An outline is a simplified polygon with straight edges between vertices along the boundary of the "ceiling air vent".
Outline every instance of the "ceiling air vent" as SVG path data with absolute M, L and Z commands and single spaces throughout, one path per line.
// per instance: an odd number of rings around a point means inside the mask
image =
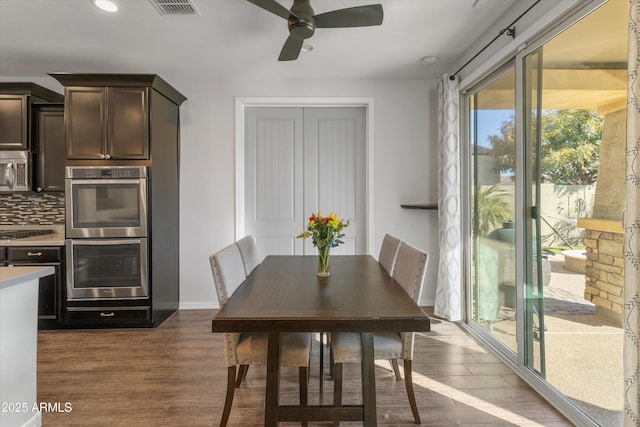
M 201 15 L 191 0 L 150 0 L 150 1 L 159 13 L 161 15 Z

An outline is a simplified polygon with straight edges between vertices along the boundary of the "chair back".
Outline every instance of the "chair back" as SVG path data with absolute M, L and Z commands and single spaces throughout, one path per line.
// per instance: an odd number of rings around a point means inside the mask
M 261 261 L 255 240 L 252 235 L 248 235 L 241 239 L 236 242 L 241 255 L 244 266 L 246 276 L 249 276 L 254 269 L 259 265 Z
M 393 272 L 393 277 L 415 302 L 419 303 L 429 258 L 429 254 L 414 247 L 402 241 L 399 248 Z M 414 332 L 401 332 L 401 336 L 403 343 L 403 359 L 408 360 L 412 360 L 414 343 Z
M 237 244 L 232 244 L 210 256 L 210 262 L 219 304 L 220 308 L 224 306 L 229 298 L 246 278 L 243 261 L 239 250 Z M 241 333 L 224 333 L 225 360 L 228 367 L 238 365 L 236 352 Z
M 224 306 L 229 298 L 246 278 L 244 266 L 240 252 L 237 245 L 231 244 L 210 257 L 210 262 L 218 300 L 220 307 Z
M 392 276 L 402 287 L 413 300 L 418 304 L 422 291 L 423 284 L 429 257 L 429 254 L 416 248 L 405 242 L 401 242 L 397 254 Z
M 401 241 L 397 238 L 389 234 L 385 234 L 380 251 L 378 259 L 379 262 L 391 276 L 392 275 L 395 261 Z

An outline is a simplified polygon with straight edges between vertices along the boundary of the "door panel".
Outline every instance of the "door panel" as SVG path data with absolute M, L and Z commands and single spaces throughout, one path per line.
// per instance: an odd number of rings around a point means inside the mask
M 471 305 L 471 319 L 499 341 L 515 355 L 518 351 L 516 335 L 518 282 L 516 278 L 516 227 L 514 210 L 516 181 L 513 167 L 503 159 L 515 159 L 516 149 L 511 125 L 515 116 L 516 76 L 514 67 L 509 67 L 496 74 L 491 81 L 469 97 L 471 189 L 471 255 L 472 259 L 470 289 Z
M 306 108 L 305 113 L 305 212 L 313 212 L 322 211 L 326 214 L 334 212 L 342 219 L 350 219 L 351 223 L 345 230 L 344 244 L 331 250 L 333 254 L 362 254 L 366 252 L 365 243 L 365 169 L 364 165 L 365 153 L 365 116 L 363 108 Z M 305 244 L 305 253 L 316 253 L 309 240 Z
M 149 124 L 148 115 L 148 88 L 112 87 L 108 89 L 108 104 L 107 108 L 108 114 L 108 142 L 107 153 L 114 159 L 147 159 L 149 146 L 148 135 Z
M 254 236 L 261 254 L 283 255 L 288 254 L 302 254 L 302 242 L 296 242 L 295 236 L 300 233 L 304 226 L 304 218 L 302 202 L 303 190 L 303 116 L 301 108 L 247 108 L 245 127 L 245 232 Z
M 304 241 L 295 237 L 304 230 L 311 213 L 321 211 L 327 214 L 334 211 L 341 219 L 351 219 L 351 224 L 345 231 L 344 245 L 333 249 L 332 254 L 362 254 L 366 252 L 366 227 L 365 210 L 366 190 L 365 169 L 366 129 L 364 108 L 319 107 L 315 108 L 252 107 L 245 110 L 245 232 L 254 236 L 261 255 L 315 254 L 316 252 L 309 239 Z
M 0 149 L 24 150 L 28 149 L 28 126 L 27 115 L 28 103 L 26 95 L 16 95 L 2 94 L 0 98 Z
M 67 145 L 67 159 L 100 159 L 104 152 L 104 144 L 106 139 L 105 126 L 105 89 L 100 87 L 67 87 L 65 97 L 65 129 Z
M 526 341 L 526 351 L 525 364 L 545 377 L 545 366 L 544 307 L 542 264 L 542 241 L 540 215 L 541 210 L 540 195 L 541 174 L 540 167 L 541 160 L 540 156 L 542 105 L 542 47 L 524 58 L 525 80 L 524 150 L 528 158 L 524 168 L 525 180 L 525 247 L 525 314 L 525 322 L 524 329 Z

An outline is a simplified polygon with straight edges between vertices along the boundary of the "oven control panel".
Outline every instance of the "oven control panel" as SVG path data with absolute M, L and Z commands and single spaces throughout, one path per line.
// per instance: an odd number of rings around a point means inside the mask
M 70 166 L 66 168 L 65 175 L 67 179 L 132 179 L 147 178 L 147 170 L 146 166 L 136 166 L 132 167 L 126 166 L 105 166 L 107 167 L 97 166 L 88 167 L 84 166 Z

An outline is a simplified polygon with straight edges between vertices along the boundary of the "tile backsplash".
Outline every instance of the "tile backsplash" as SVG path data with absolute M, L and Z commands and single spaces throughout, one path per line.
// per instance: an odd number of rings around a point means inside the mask
M 5 194 L 0 194 L 0 225 L 56 225 L 64 224 L 65 220 L 65 204 L 64 193 L 9 193 Z

